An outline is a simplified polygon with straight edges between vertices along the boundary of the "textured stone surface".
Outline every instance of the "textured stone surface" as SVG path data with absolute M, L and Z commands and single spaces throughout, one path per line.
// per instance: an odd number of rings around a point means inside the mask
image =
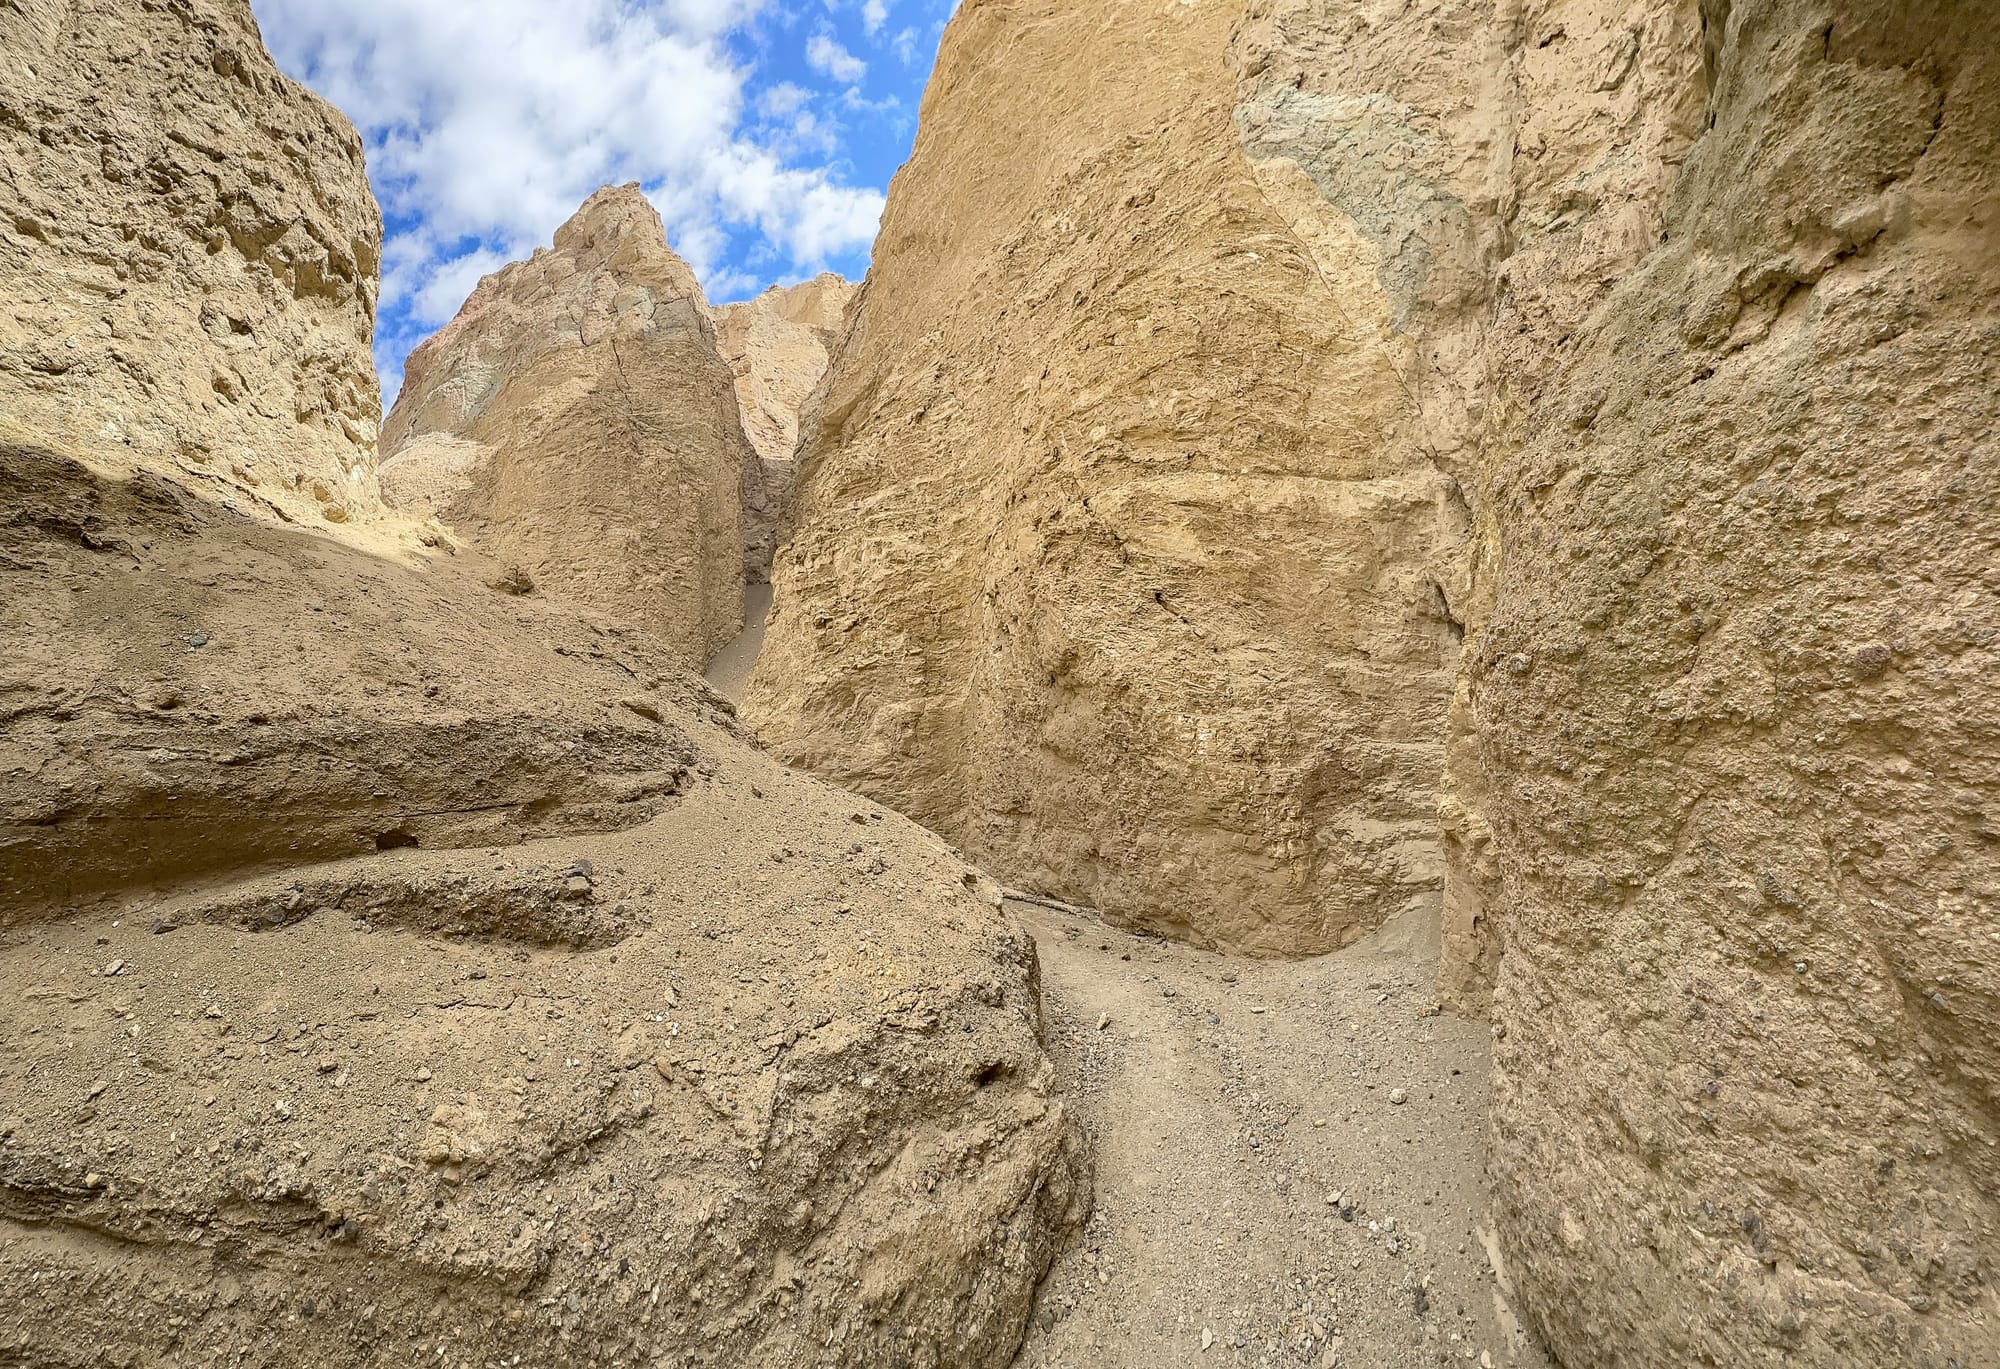
M 1259 949 L 1313 949 L 1411 885 L 1364 861 L 1363 816 L 1446 868 L 1444 996 L 1495 1018 L 1492 1178 L 1501 1250 L 1539 1330 L 1570 1365 L 1972 1365 L 2000 1358 L 2000 1054 L 1993 654 L 2000 48 L 1985 5 L 1844 0 L 1251 3 L 1248 7 L 992 4 L 965 7 L 948 36 L 913 162 L 893 194 L 874 276 L 805 431 L 799 531 L 779 560 L 771 652 L 752 690 L 753 719 L 782 752 L 906 808 L 1010 875 L 1190 936 Z M 1359 470 L 1436 494 L 1420 519 L 1374 507 L 1305 519 L 1259 498 L 1274 465 L 1360 450 Z M 1132 575 L 1200 648 L 1108 619 L 1109 587 Z M 1135 493 L 1189 489 L 1188 453 L 1215 453 L 1206 516 L 1165 525 Z M 1214 138 L 1206 92 L 1228 17 L 1235 153 Z M 1371 790 L 1354 758 L 1407 738 L 1414 763 Z M 1466 633 L 1448 715 L 1438 683 Z
M 415 350 L 384 432 L 384 492 L 398 507 L 437 518 L 465 542 L 537 591 L 641 625 L 668 643 L 682 662 L 698 670 L 740 627 L 744 558 L 741 508 L 761 499 L 762 470 L 742 432 L 729 366 L 720 355 L 699 284 L 668 246 L 659 216 L 635 185 L 599 190 L 556 235 L 554 246 L 485 278 L 450 325 Z
M 1439 812 L 1448 860 L 1445 995 L 1496 1019 L 1492 1176 L 1502 1245 L 1538 1327 L 1567 1364 L 1972 1365 L 2000 1354 L 1994 1164 L 2000 1137 L 2000 962 L 1995 956 L 1992 732 L 1981 694 L 1992 602 L 1994 339 L 1996 44 L 1978 6 L 1764 3 L 1378 7 L 1279 2 L 1258 6 L 1240 41 L 1244 142 L 1265 172 L 1298 170 L 1306 241 L 1346 233 L 1375 247 L 1379 288 L 1421 360 L 1424 439 L 1467 498 L 1469 536 L 1444 589 L 1467 634 Z
M 1353 292 L 1365 261 L 1316 261 L 1254 172 L 1233 125 L 1232 6 L 1062 5 L 1027 1 L 966 6 L 947 32 L 914 155 L 894 185 L 870 281 L 802 434 L 796 528 L 773 573 L 778 601 L 746 710 L 777 753 L 918 816 L 1009 880 L 1208 944 L 1262 952 L 1314 952 L 1347 942 L 1442 885 L 1434 810 L 1455 638 L 1431 569 L 1436 540 L 1457 518 L 1446 483 L 1415 439 L 1411 377 L 1386 304 Z
M 495 594 L 473 550 L 403 560 L 368 504 L 372 431 L 342 427 L 373 401 L 368 322 L 376 225 L 351 131 L 272 72 L 242 6 L 0 3 L 0 273 L 9 294 L 0 342 L 0 1071 L 0 1362 L 41 1366 L 377 1366 L 390 1363 L 1004 1366 L 1019 1343 L 1037 1280 L 1081 1217 L 1078 1162 L 1041 1043 L 1034 949 L 985 881 L 928 832 L 767 758 L 683 663 L 733 620 L 742 576 L 736 501 L 752 461 L 693 280 L 655 244 L 658 220 L 615 194 L 502 284 L 531 284 L 600 254 L 605 275 L 570 298 L 578 348 L 505 337 L 499 395 L 478 395 L 480 340 L 448 335 L 413 423 L 458 412 L 470 429 L 425 434 L 453 455 L 419 487 L 475 506 L 546 582 L 664 625 L 671 640 L 546 599 Z M 359 244 L 344 269 L 306 245 L 350 212 Z M 484 320 L 557 318 L 495 286 Z M 306 387 L 317 366 L 351 367 L 352 391 Z M 225 351 L 237 392 L 210 386 Z
M 1490 824 L 1498 934 L 1493 1181 L 1522 1287 L 1565 1361 L 1611 1365 L 1971 1365 L 2000 1360 L 2000 946 L 1994 547 L 2000 520 L 2000 42 L 1986 4 L 1739 2 L 1707 5 L 1707 130 L 1690 149 L 1659 240 L 1585 319 L 1488 450 L 1483 498 L 1497 530 L 1490 602 L 1470 637 L 1464 676 L 1478 769 L 1464 792 Z
M 0 438 L 63 448 L 111 470 L 172 472 L 195 488 L 261 514 L 314 525 L 351 521 L 378 509 L 373 470 L 380 400 L 370 352 L 381 241 L 380 217 L 364 176 L 360 137 L 339 113 L 277 71 L 260 40 L 247 0 L 190 0 L 143 5 L 104 0 L 12 0 L 0 6 Z
M 784 505 L 792 488 L 800 412 L 826 370 L 858 288 L 828 272 L 790 287 L 773 287 L 752 300 L 720 307 L 714 312 L 718 343 L 733 372 L 744 428 L 762 464 L 764 478 L 760 487 L 746 486 L 745 522 L 746 572 L 757 582 L 767 581 Z
M 0 541 L 0 590 L 10 651 L 0 678 L 0 909 L 0 1359 L 39 1366 L 159 1365 L 360 1366 L 413 1361 L 1004 1366 L 1019 1342 L 1036 1281 L 1082 1214 L 1076 1160 L 1041 1042 L 1034 950 L 985 882 L 921 828 L 782 767 L 755 749 L 696 682 L 674 674 L 649 691 L 631 679 L 666 653 L 637 634 L 611 636 L 445 571 L 422 574 L 187 498 L 152 476 L 110 487 L 57 461 L 30 473 L 9 453 L 5 490 L 32 474 L 38 523 Z M 60 523 L 64 482 L 87 513 Z

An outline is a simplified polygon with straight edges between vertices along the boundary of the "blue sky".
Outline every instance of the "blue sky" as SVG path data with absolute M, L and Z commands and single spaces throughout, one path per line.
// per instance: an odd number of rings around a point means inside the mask
M 954 0 L 251 0 L 267 43 L 281 67 L 338 105 L 362 132 L 387 231 L 377 349 L 386 403 L 393 400 L 408 351 L 454 315 L 481 275 L 544 244 L 589 193 L 605 183 L 640 181 L 662 214 L 673 246 L 695 267 L 711 300 L 724 303 L 831 268 L 856 280 L 864 272 L 889 180 L 909 151 L 921 94 Z

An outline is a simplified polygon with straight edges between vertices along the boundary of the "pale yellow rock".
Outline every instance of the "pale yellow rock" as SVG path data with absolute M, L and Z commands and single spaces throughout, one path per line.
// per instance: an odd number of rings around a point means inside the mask
M 792 487 L 800 411 L 825 372 L 858 288 L 827 272 L 791 287 L 773 287 L 752 300 L 715 309 L 718 344 L 733 373 L 744 429 L 759 455 L 764 477 L 761 487 L 745 486 L 746 574 L 755 582 L 767 581 L 784 504 Z
M 374 469 L 380 398 L 370 352 L 382 231 L 356 131 L 335 109 L 278 72 L 262 44 L 247 0 L 186 0 L 151 6 L 104 0 L 13 0 L 0 6 L 0 438 L 64 449 L 109 472 L 160 471 L 249 512 L 314 526 L 354 523 L 379 511 Z
M 739 421 L 732 373 L 716 348 L 714 329 L 693 272 L 668 248 L 660 218 L 635 184 L 598 191 L 556 235 L 554 246 L 485 278 L 450 324 L 414 351 L 384 433 L 383 487 L 406 512 L 436 518 L 470 546 L 539 592 L 644 626 L 669 643 L 681 661 L 698 670 L 740 626 L 744 559 L 741 509 L 747 498 L 761 498 L 762 472 Z
M 1350 232 L 1317 259 L 1288 228 L 1298 187 L 1265 188 L 1242 150 L 1233 120 L 1232 5 L 1071 5 L 1017 0 L 964 7 L 948 29 L 913 157 L 894 183 L 872 274 L 835 362 L 803 420 L 795 529 L 773 572 L 778 600 L 746 711 L 778 754 L 919 817 L 1013 883 L 1215 946 L 1306 954 L 1347 943 L 1410 903 L 1436 902 L 1442 879 L 1434 813 L 1456 637 L 1433 571 L 1437 544 L 1462 517 L 1416 435 L 1413 358 L 1370 280 L 1377 249 Z
M 1557 1357 L 1569 1365 L 1968 1366 L 2000 1356 L 2000 993 L 1995 551 L 2000 469 L 2000 33 L 1974 0 L 1574 0 L 1136 5 L 990 1 L 963 6 L 948 33 L 912 163 L 895 185 L 869 288 L 804 426 L 798 527 L 777 561 L 778 608 L 750 708 L 777 750 L 919 815 L 1016 880 L 1200 939 L 1260 949 L 1312 949 L 1445 875 L 1446 1001 L 1495 1018 L 1492 1173 L 1502 1263 Z M 1112 612 L 1122 576 L 1181 627 L 1185 642 Z M 1232 146 L 1213 136 L 1207 93 L 1218 59 L 1233 65 Z M 1394 834 L 1415 881 L 1367 864 L 1374 833 Z M 1441 491 L 1429 517 L 1396 517 L 1395 490 Z

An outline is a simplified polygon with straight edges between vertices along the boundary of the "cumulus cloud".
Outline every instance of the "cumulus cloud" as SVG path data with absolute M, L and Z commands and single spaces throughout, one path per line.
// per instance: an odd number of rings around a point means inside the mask
M 885 0 L 864 0 L 862 11 L 863 24 L 867 33 L 872 36 L 880 32 L 887 20 L 889 7 Z
M 822 32 L 812 36 L 808 41 L 806 49 L 807 60 L 812 67 L 840 81 L 847 82 L 859 81 L 865 76 L 867 67 L 865 62 L 850 52 L 828 33 Z
M 803 272 L 871 242 L 883 202 L 879 190 L 848 185 L 827 165 L 788 165 L 745 124 L 747 72 L 730 53 L 728 36 L 759 15 L 763 0 L 385 0 L 253 0 L 267 40 L 281 64 L 347 112 L 368 140 L 370 171 L 391 229 L 384 265 L 385 389 L 416 331 L 447 320 L 482 274 L 543 244 L 590 192 L 607 183 L 640 181 L 659 208 L 675 244 L 716 295 L 744 281 L 722 267 L 732 226 L 760 233 L 773 258 Z M 844 81 L 857 79 L 866 66 L 829 37 L 812 64 Z M 781 119 L 804 109 L 808 92 L 779 86 L 765 92 L 756 112 Z M 784 155 L 829 148 L 817 125 L 792 121 L 785 131 Z

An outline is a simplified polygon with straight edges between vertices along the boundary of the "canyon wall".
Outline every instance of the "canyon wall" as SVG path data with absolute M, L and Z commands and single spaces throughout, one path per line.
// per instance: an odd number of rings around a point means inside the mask
M 776 563 L 777 606 L 749 711 L 778 752 L 921 818 L 1009 879 L 1204 943 L 1261 951 L 1321 950 L 1442 889 L 1447 954 L 1440 996 L 1495 1023 L 1492 1178 L 1501 1253 L 1548 1343 L 1568 1365 L 1974 1365 L 2000 1355 L 2000 1056 L 1993 661 L 2000 43 L 1981 4 L 1845 0 L 1717 0 L 1139 5 L 973 1 L 953 20 L 850 332 L 802 426 L 798 522 Z
M 62 446 L 111 471 L 163 471 L 252 512 L 312 526 L 347 522 L 378 509 L 374 463 L 380 400 L 370 352 L 382 231 L 356 132 L 331 106 L 279 73 L 261 43 L 246 0 L 191 0 L 139 7 L 110 0 L 15 0 L 0 7 L 0 439 Z
M 744 428 L 762 464 L 762 483 L 746 485 L 745 521 L 746 571 L 754 581 L 767 582 L 784 505 L 793 486 L 799 415 L 826 370 L 858 288 L 829 272 L 791 287 L 771 287 L 752 300 L 720 307 L 714 313 L 718 344 L 733 373 Z
M 1043 1045 L 1034 948 L 986 881 L 928 831 L 773 762 L 685 665 L 691 640 L 483 583 L 474 553 L 422 555 L 373 501 L 370 335 L 377 216 L 350 127 L 274 74 L 243 3 L 0 4 L 0 277 L 11 294 L 0 367 L 0 1285 L 0 1362 L 41 1366 L 608 1363 L 1005 1366 L 1015 1354 L 1040 1276 L 1081 1219 L 1080 1164 Z M 670 271 L 577 302 L 598 377 L 566 360 L 508 352 L 531 386 L 493 401 L 515 427 L 612 448 L 568 472 L 645 520 L 714 517 L 711 542 L 660 549 L 608 518 L 634 568 L 674 551 L 718 584 L 742 573 L 731 531 L 747 445 L 691 281 Z M 494 482 L 492 509 L 535 508 L 531 468 Z M 714 384 L 652 390 L 671 356 L 693 358 Z M 312 254 L 338 223 L 357 234 L 341 262 Z M 636 212 L 607 245 L 651 246 Z M 607 242 L 587 221 L 563 245 Z M 386 528 L 397 555 L 366 549 Z
M 1493 1174 L 1497 1210 L 1522 1289 L 1567 1364 L 1967 1365 L 2000 1360 L 2000 793 L 1995 554 L 2000 505 L 2000 39 L 1987 4 L 1738 0 L 1703 5 L 1702 118 L 1654 242 L 1547 350 L 1539 387 L 1497 385 L 1481 479 L 1491 572 L 1463 662 L 1464 769 L 1451 792 L 1490 832 L 1481 898 L 1498 936 Z M 1504 379 L 1526 334 L 1502 311 L 1489 364 Z
M 384 429 L 383 491 L 398 508 L 435 518 L 495 564 L 514 589 L 548 594 L 643 626 L 671 645 L 680 660 L 698 670 L 740 628 L 745 560 L 742 508 L 762 501 L 762 468 L 742 431 L 730 368 L 719 353 L 706 303 L 691 270 L 668 248 L 662 221 L 635 184 L 598 191 L 556 234 L 553 246 L 484 278 L 452 323 L 417 348 Z
M 1260 952 L 1315 952 L 1347 943 L 1404 907 L 1436 903 L 1443 878 L 1434 814 L 1457 634 L 1438 583 L 1438 553 L 1465 515 L 1423 446 L 1412 359 L 1362 251 L 1316 257 L 1287 226 L 1293 183 L 1268 191 L 1238 143 L 1229 52 L 1234 5 L 967 4 L 947 31 L 911 160 L 895 181 L 869 281 L 833 366 L 802 420 L 796 519 L 774 570 L 777 604 L 745 710 L 777 753 L 919 817 L 1007 880 L 1206 944 Z

